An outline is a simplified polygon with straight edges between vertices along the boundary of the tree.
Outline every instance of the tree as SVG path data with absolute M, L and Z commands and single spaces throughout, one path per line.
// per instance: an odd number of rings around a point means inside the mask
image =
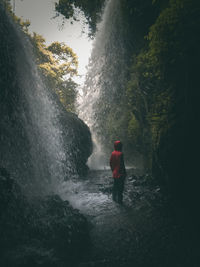
M 96 25 L 98 21 L 100 18 L 102 8 L 105 2 L 105 0 L 59 0 L 59 2 L 55 4 L 55 8 L 57 12 L 65 16 L 66 19 L 74 18 L 72 19 L 77 20 L 79 19 L 79 12 L 76 11 L 80 11 L 84 12 L 84 14 L 87 20 L 90 30 L 90 36 L 94 35 L 94 34 L 96 30 Z
M 77 75 L 78 60 L 76 54 L 72 50 L 72 49 L 63 43 L 55 42 L 48 46 L 46 46 L 45 41 L 43 37 L 35 33 L 34 33 L 30 37 L 32 43 L 37 57 L 37 62 L 39 69 L 42 73 L 45 78 L 46 82 L 50 87 L 54 89 L 65 108 L 69 111 L 75 111 L 75 107 L 76 93 L 77 84 L 72 80 L 72 76 Z

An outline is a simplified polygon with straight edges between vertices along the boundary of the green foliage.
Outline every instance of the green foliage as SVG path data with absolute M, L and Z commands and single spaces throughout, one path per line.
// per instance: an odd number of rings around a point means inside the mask
M 11 0 L 2 0 L 2 2 L 4 5 L 7 11 L 8 10 L 10 13 L 12 9 L 11 4 Z
M 140 135 L 141 131 L 139 123 L 134 114 L 133 113 L 129 121 L 128 130 L 128 137 L 135 143 L 133 144 L 137 144 L 138 142 L 139 137 L 140 139 Z
M 48 46 L 47 47 L 45 43 L 45 39 L 41 36 L 33 32 L 33 35 L 29 35 L 31 42 L 32 42 L 37 59 L 37 62 L 39 69 L 45 78 L 46 82 L 57 94 L 61 102 L 68 111 L 75 111 L 76 89 L 77 85 L 72 79 L 73 76 L 77 74 L 78 61 L 76 56 L 72 49 L 63 43 L 55 42 Z
M 149 29 L 148 33 L 145 37 L 145 43 L 142 45 L 138 54 L 134 54 L 130 80 L 127 87 L 127 93 L 129 97 L 129 102 L 130 112 L 133 112 L 135 116 L 143 127 L 140 129 L 145 129 L 151 134 L 146 136 L 147 140 L 143 141 L 153 148 L 149 156 L 153 158 L 163 144 L 168 142 L 168 147 L 163 148 L 162 157 L 167 158 L 169 151 L 173 149 L 172 143 L 178 143 L 188 131 L 186 128 L 182 133 L 185 122 L 192 121 L 191 112 L 194 108 L 191 103 L 195 101 L 194 96 L 198 94 L 195 88 L 195 80 L 193 72 L 196 70 L 198 58 L 199 30 L 200 21 L 199 16 L 200 7 L 197 0 L 172 0 L 160 2 L 154 1 L 156 5 L 160 5 L 160 11 L 156 20 Z M 179 139 L 176 138 L 179 134 Z
M 174 77 L 173 76 L 173 72 L 179 72 L 182 65 L 186 63 L 190 52 L 190 49 L 195 48 L 197 39 L 195 32 L 198 32 L 198 27 L 200 20 L 198 15 L 200 10 L 199 6 L 196 0 L 185 0 L 181 1 L 177 0 L 171 0 L 169 7 L 163 10 L 157 20 L 155 24 L 152 26 L 148 36 L 149 41 L 149 50 L 154 64 L 156 61 L 158 67 L 162 72 L 164 80 L 170 80 L 166 76 L 170 75 L 170 79 Z
M 172 106 L 178 105 L 179 109 L 182 109 L 183 113 L 187 112 L 184 107 L 186 99 L 185 93 L 187 82 L 185 79 L 188 75 L 188 63 L 192 61 L 192 51 L 197 51 L 197 37 L 195 33 L 199 24 L 198 13 L 199 9 L 196 1 L 182 0 L 184 1 L 176 0 L 171 0 L 168 7 L 161 12 L 155 24 L 151 27 L 148 35 L 149 47 L 147 54 L 147 61 L 152 72 L 151 74 L 151 79 L 155 79 L 160 80 L 156 89 L 154 103 L 152 106 L 152 118 L 155 113 L 159 114 L 159 120 L 162 121 L 162 125 L 156 122 L 152 123 L 153 127 L 153 136 L 157 127 L 156 132 L 160 131 L 160 136 L 164 136 L 168 124 L 168 130 L 173 124 L 173 112 L 177 112 L 175 107 Z M 157 104 L 158 100 L 161 104 Z
M 152 106 L 152 109 L 148 116 L 149 116 L 149 120 L 150 124 L 152 137 L 153 149 L 156 150 L 160 143 L 161 138 L 162 138 L 167 135 L 169 130 L 173 125 L 175 122 L 175 120 L 173 112 L 173 107 L 174 103 L 172 93 L 170 89 L 168 89 L 155 96 L 154 102 Z
M 57 12 L 62 14 L 63 15 L 68 19 L 73 18 L 74 20 L 78 20 L 79 18 L 79 14 L 78 10 L 84 12 L 84 14 L 86 18 L 90 28 L 90 34 L 92 35 L 95 33 L 96 29 L 96 24 L 97 22 L 100 18 L 101 11 L 104 4 L 105 0 L 59 0 L 59 2 L 54 4 Z

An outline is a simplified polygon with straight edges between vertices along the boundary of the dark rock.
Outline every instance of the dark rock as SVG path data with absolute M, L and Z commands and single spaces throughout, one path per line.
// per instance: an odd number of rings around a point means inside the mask
M 60 109 L 60 120 L 62 125 L 64 125 L 67 130 L 70 124 L 72 127 L 70 131 L 66 135 L 65 131 L 63 134 L 66 145 L 69 141 L 69 139 L 71 139 L 71 143 L 70 148 L 71 157 L 75 166 L 75 168 L 79 175 L 82 176 L 87 172 L 88 168 L 86 164 L 87 161 L 92 152 L 93 146 L 92 148 L 91 134 L 89 129 L 85 123 L 81 120 L 80 120 L 76 114 L 70 113 L 62 109 L 61 111 Z
M 0 185 L 1 208 L 0 221 L 0 266 L 54 266 L 67 266 L 64 264 L 69 263 L 71 267 L 84 256 L 85 250 L 89 244 L 89 234 L 88 225 L 85 217 L 76 210 L 71 207 L 68 201 L 62 201 L 60 197 L 56 195 L 46 196 L 47 197 L 29 201 L 22 193 L 19 186 L 12 179 L 12 188 L 6 186 L 11 182 L 7 171 L 1 168 Z M 2 175 L 2 173 L 7 175 Z

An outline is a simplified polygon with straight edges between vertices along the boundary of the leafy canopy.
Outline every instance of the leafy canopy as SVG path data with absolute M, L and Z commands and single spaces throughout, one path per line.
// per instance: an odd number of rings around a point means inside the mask
M 42 73 L 45 78 L 46 82 L 50 87 L 54 89 L 65 108 L 69 111 L 75 111 L 76 89 L 77 85 L 72 79 L 76 74 L 77 76 L 78 60 L 76 54 L 72 51 L 73 50 L 64 43 L 54 42 L 48 46 L 45 43 L 45 39 L 40 35 L 34 33 L 30 36 L 37 58 L 37 62 L 39 69 Z
M 96 25 L 98 21 L 100 18 L 102 8 L 105 2 L 105 0 L 59 0 L 59 2 L 55 4 L 55 8 L 57 12 L 63 15 L 64 15 L 64 17 L 68 19 L 73 18 L 74 20 L 78 20 L 79 18 L 79 12 L 77 11 L 82 11 L 84 14 L 86 18 L 89 25 L 90 30 L 90 34 L 91 36 L 95 33 L 96 29 Z

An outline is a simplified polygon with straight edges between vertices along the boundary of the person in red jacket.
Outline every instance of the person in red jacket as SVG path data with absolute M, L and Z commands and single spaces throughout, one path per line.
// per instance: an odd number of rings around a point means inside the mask
M 110 160 L 110 165 L 112 172 L 114 182 L 113 187 L 113 192 L 112 197 L 113 195 L 113 200 L 118 202 L 118 203 L 122 204 L 123 199 L 124 181 L 126 176 L 126 172 L 122 150 L 122 143 L 119 141 L 115 141 L 114 144 L 114 150 L 111 155 Z

